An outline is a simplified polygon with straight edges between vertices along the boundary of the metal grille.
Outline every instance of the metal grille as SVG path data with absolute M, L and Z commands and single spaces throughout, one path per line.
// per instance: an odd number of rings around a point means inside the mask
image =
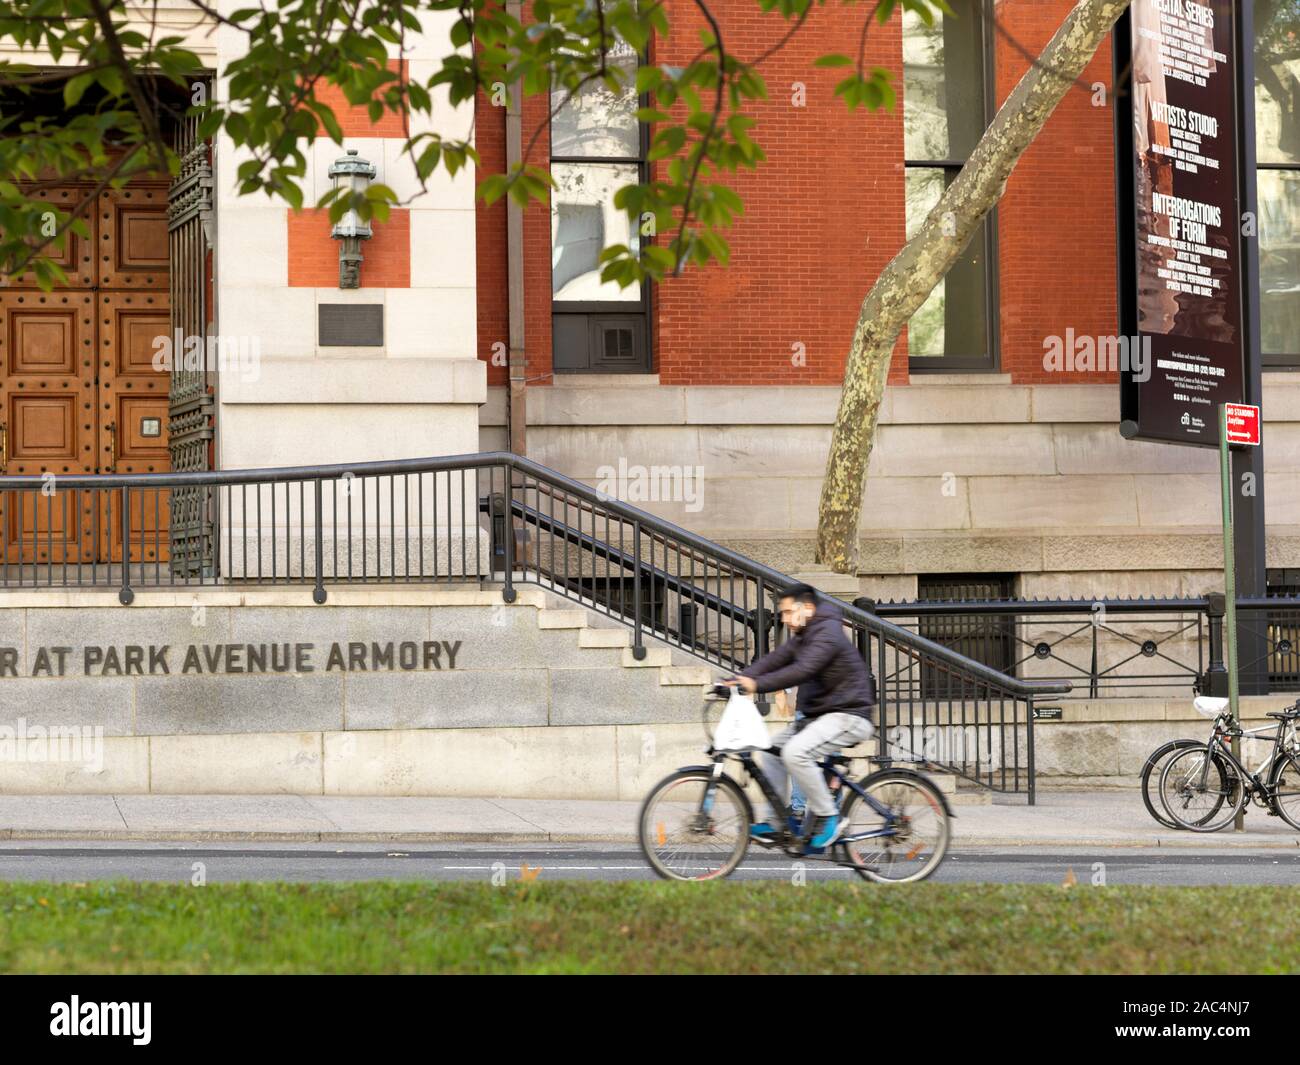
M 953 614 L 921 618 L 918 627 L 919 634 L 937 643 L 1000 672 L 1012 674 L 1014 618 L 988 614 Z M 918 600 L 925 602 L 938 601 L 953 602 L 1006 599 L 1012 597 L 1014 577 L 1010 575 L 986 574 L 944 574 L 918 576 Z M 925 669 L 920 673 L 921 695 L 925 699 L 945 698 L 961 693 L 949 690 L 962 679 L 958 676 L 944 669 Z
M 200 337 L 202 357 L 197 360 L 182 358 L 186 346 L 175 346 L 169 394 L 169 447 L 172 469 L 180 473 L 210 469 L 210 444 L 213 438 L 213 397 L 209 390 L 206 370 L 209 333 L 208 294 L 213 183 L 209 143 L 197 141 L 198 118 L 188 115 L 178 122 L 174 134 L 174 148 L 182 163 L 168 194 L 171 324 L 173 337 Z M 189 576 L 212 574 L 215 554 L 213 497 L 198 488 L 178 487 L 172 492 L 170 522 L 170 563 L 173 573 Z
M 1268 679 L 1270 692 L 1300 692 L 1300 613 L 1294 609 L 1295 598 L 1300 595 L 1300 569 L 1268 569 L 1266 573 L 1266 596 L 1270 599 L 1287 599 L 1286 608 L 1279 604 L 1277 609 L 1267 611 L 1265 626 L 1265 646 L 1268 657 Z M 1254 628 L 1259 628 L 1258 620 L 1254 618 Z

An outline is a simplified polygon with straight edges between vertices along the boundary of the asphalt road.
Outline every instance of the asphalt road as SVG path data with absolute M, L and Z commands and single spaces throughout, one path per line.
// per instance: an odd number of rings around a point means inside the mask
M 24 842 L 0 842 L 0 881 L 81 881 L 122 878 L 140 881 L 225 882 L 256 880 L 314 881 L 397 880 L 518 880 L 522 878 L 609 881 L 654 879 L 635 846 L 605 843 L 550 845 L 444 844 L 392 847 L 376 844 L 264 843 L 133 843 L 94 841 Z M 1300 855 L 1275 851 L 1136 849 L 1125 848 L 1045 850 L 966 848 L 952 851 L 933 879 L 950 882 L 1021 883 L 1063 883 L 1071 869 L 1078 883 L 1181 885 L 1273 884 L 1290 886 L 1300 883 Z M 797 874 L 795 859 L 752 851 L 734 877 L 743 880 L 784 880 Z M 856 879 L 850 871 L 809 860 L 798 873 L 809 881 Z

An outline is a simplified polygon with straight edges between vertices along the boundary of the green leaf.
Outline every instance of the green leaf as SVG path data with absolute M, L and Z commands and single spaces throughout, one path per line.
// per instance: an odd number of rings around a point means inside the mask
M 96 75 L 92 73 L 84 73 L 73 76 L 65 83 L 63 93 L 64 106 L 68 108 L 74 108 L 80 101 L 86 90 L 92 85 L 96 83 Z

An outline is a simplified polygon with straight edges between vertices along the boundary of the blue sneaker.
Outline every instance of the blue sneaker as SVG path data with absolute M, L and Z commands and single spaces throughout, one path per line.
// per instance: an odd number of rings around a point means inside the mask
M 819 817 L 815 818 L 812 825 L 808 842 L 809 852 L 823 850 L 831 845 L 839 834 L 840 820 L 838 815 L 833 814 L 827 817 Z
M 762 822 L 751 824 L 750 830 L 750 839 L 756 842 L 769 844 L 776 842 L 778 835 L 777 829 L 769 823 Z

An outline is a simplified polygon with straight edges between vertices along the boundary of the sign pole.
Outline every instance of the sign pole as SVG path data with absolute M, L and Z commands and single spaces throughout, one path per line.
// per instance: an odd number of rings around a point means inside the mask
M 1235 577 L 1235 555 L 1233 531 L 1233 504 L 1228 426 L 1228 409 L 1226 404 L 1221 404 L 1219 410 L 1219 445 L 1224 563 L 1226 668 L 1228 673 L 1229 707 L 1234 728 L 1239 725 L 1239 688 L 1237 658 L 1236 596 Z M 1234 734 L 1231 741 L 1231 750 L 1234 758 L 1240 761 L 1240 738 Z M 1234 820 L 1234 831 L 1244 831 L 1244 811 L 1239 809 Z

